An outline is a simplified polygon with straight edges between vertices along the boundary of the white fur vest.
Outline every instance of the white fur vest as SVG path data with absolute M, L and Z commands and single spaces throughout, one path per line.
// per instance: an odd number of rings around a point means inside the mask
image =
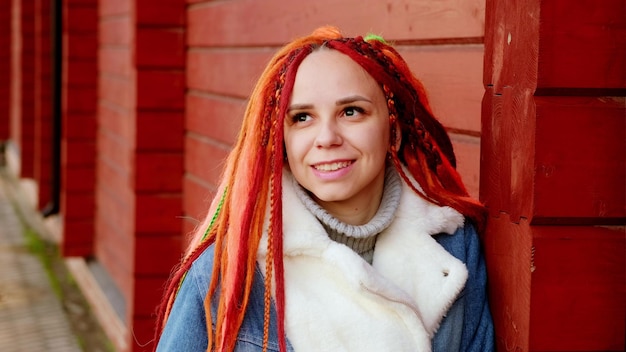
M 452 233 L 464 223 L 464 217 L 453 209 L 432 204 L 419 197 L 403 182 L 402 196 L 395 218 L 389 227 L 379 235 L 375 248 L 373 264 L 369 264 L 349 248 L 330 239 L 317 219 L 308 211 L 295 194 L 290 173 L 285 170 L 283 177 L 283 199 L 285 300 L 286 308 L 285 325 L 287 337 L 297 351 L 430 351 L 432 338 L 445 314 L 463 288 L 467 279 L 467 269 L 463 263 L 450 254 L 433 239 L 432 235 L 440 233 Z M 264 234 L 259 247 L 258 259 L 261 269 L 265 268 L 267 238 Z

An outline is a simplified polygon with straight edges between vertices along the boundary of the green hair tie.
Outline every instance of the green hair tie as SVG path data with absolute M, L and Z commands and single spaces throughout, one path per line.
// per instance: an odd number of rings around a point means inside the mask
M 205 241 L 214 225 L 215 222 L 223 206 L 227 191 L 228 187 L 225 187 L 224 191 L 218 204 L 218 205 L 209 225 L 205 231 L 205 232 L 201 240 L 201 243 Z M 175 295 L 177 295 L 185 279 L 188 272 L 187 270 L 182 276 L 178 285 Z
M 367 34 L 364 38 L 365 41 L 369 41 L 368 42 L 373 40 L 378 41 L 384 44 L 388 44 L 382 36 L 370 33 L 371 34 Z
M 216 220 L 220 213 L 223 206 L 227 191 L 227 187 L 226 186 L 219 202 L 217 207 L 215 213 L 214 213 L 209 225 L 205 231 L 205 232 L 200 242 L 204 242 L 208 236 L 210 231 L 213 227 Z

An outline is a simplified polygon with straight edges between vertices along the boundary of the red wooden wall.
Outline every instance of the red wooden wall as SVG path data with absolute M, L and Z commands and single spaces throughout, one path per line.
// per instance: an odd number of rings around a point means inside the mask
M 458 165 L 472 194 L 478 196 L 480 129 L 480 100 L 484 90 L 481 84 L 483 58 L 484 0 L 464 1 L 461 5 L 456 1 L 358 1 L 354 0 L 297 2 L 236 0 L 225 2 L 203 1 L 188 1 L 188 32 L 186 118 L 187 135 L 185 141 L 185 213 L 190 218 L 202 217 L 208 206 L 208 201 L 218 179 L 223 159 L 235 138 L 247 97 L 260 73 L 276 48 L 295 37 L 309 34 L 316 27 L 327 24 L 337 25 L 346 35 L 364 35 L 370 32 L 383 35 L 386 39 L 394 42 L 428 90 L 435 113 L 451 131 L 459 160 Z M 197 223 L 187 220 L 185 229 L 189 232 Z
M 102 320 L 118 351 L 150 350 L 155 307 L 172 266 L 179 260 L 187 234 L 197 223 L 193 220 L 203 216 L 221 169 L 222 162 L 237 133 L 247 96 L 270 56 L 282 44 L 323 24 L 337 24 L 347 35 L 377 33 L 394 42 L 427 87 L 435 111 L 450 131 L 458 153 L 459 167 L 472 193 L 478 195 L 481 83 L 484 23 L 484 0 L 458 1 L 336 1 L 299 2 L 234 0 L 230 1 L 67 0 L 62 2 L 62 38 L 60 194 L 60 227 L 63 255 L 96 259 L 103 266 L 124 298 L 125 309 L 120 321 Z M 0 26 L 6 26 L 0 33 L 0 74 L 7 71 L 6 94 L 0 98 L 0 107 L 5 106 L 6 115 L 0 114 L 0 139 L 9 139 L 18 156 L 20 177 L 36 179 L 40 208 L 49 200 L 51 183 L 51 32 L 51 0 L 11 0 L 0 4 Z M 94 308 L 103 309 L 103 302 L 93 301 Z M 119 334 L 119 324 L 126 326 L 125 334 Z M 117 319 L 114 312 L 107 312 L 109 319 Z
M 157 2 L 144 0 L 130 1 L 99 1 L 98 18 L 98 91 L 95 231 L 96 235 L 95 252 L 97 259 L 104 265 L 125 298 L 126 307 L 125 320 L 128 331 L 125 343 L 116 347 L 120 350 L 143 350 L 141 346 L 148 346 L 153 334 L 155 308 L 162 295 L 161 291 L 174 263 L 180 260 L 182 224 L 183 128 L 184 114 L 184 49 L 185 21 L 184 2 L 175 0 Z
M 11 6 L 11 2 L 7 0 L 2 0 L 0 3 L 0 143 L 9 139 L 9 130 L 10 126 L 9 121 L 11 85 L 11 57 L 12 53 L 11 46 L 11 29 L 12 25 Z
M 550 1 L 528 0 L 513 2 L 488 0 L 485 61 L 480 195 L 491 213 L 485 240 L 489 273 L 491 300 L 499 350 L 542 351 L 623 351 L 625 347 L 626 285 L 626 187 L 626 4 L 623 0 L 581 1 L 554 0 Z
M 625 283 L 624 196 L 626 133 L 624 122 L 626 24 L 623 0 L 581 1 L 426 0 L 258 1 L 140 0 L 63 0 L 63 55 L 61 189 L 62 246 L 65 256 L 92 256 L 103 265 L 126 300 L 124 320 L 128 329 L 123 341 L 115 340 L 118 351 L 149 350 L 154 309 L 171 268 L 179 259 L 187 234 L 205 214 L 225 157 L 236 136 L 248 94 L 269 58 L 280 45 L 323 24 L 336 24 L 349 36 L 375 32 L 394 42 L 428 90 L 434 111 L 450 132 L 458 155 L 458 167 L 473 195 L 489 204 L 490 221 L 485 243 L 488 257 L 491 297 L 500 350 L 624 350 Z M 50 0 L 10 1 L 0 3 L 0 45 L 11 50 L 0 50 L 0 77 L 5 69 L 10 79 L 0 87 L 0 139 L 9 138 L 20 154 L 21 177 L 35 178 L 40 186 L 40 207 L 46 200 L 50 164 L 46 154 L 50 117 L 48 17 Z

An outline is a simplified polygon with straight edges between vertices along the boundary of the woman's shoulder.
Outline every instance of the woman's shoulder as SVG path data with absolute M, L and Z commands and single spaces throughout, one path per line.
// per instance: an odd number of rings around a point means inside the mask
M 463 225 L 459 226 L 454 233 L 450 234 L 442 233 L 433 236 L 436 241 L 450 253 L 465 263 L 467 256 L 474 252 L 480 252 L 480 241 L 475 227 L 470 219 L 466 218 Z
M 214 259 L 214 245 L 210 245 L 202 251 L 202 253 L 195 259 L 186 275 L 185 280 L 193 280 L 198 288 L 206 292 L 210 284 L 212 275 Z

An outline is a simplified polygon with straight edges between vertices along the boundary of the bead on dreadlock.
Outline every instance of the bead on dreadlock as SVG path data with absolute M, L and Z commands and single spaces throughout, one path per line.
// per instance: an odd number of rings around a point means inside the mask
M 382 86 L 384 94 L 386 98 L 389 115 L 389 120 L 391 135 L 391 139 L 390 148 L 395 155 L 397 152 L 397 130 L 395 126 L 397 121 L 397 113 L 395 107 L 394 96 L 393 92 L 389 89 L 388 85 L 384 84 Z

